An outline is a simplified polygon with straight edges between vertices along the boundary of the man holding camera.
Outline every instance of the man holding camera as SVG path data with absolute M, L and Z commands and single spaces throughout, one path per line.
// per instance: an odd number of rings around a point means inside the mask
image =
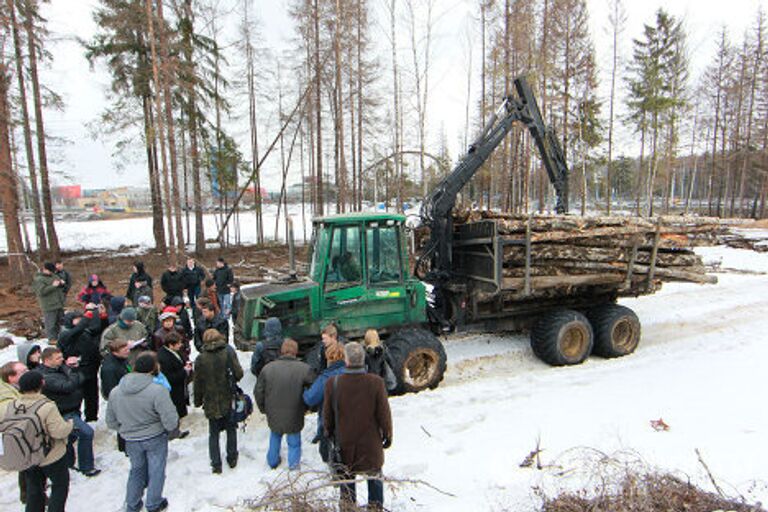
M 54 401 L 62 417 L 66 420 L 73 420 L 74 428 L 67 447 L 67 458 L 69 467 L 74 467 L 74 441 L 77 440 L 77 456 L 78 470 L 86 476 L 92 477 L 97 475 L 102 471 L 94 467 L 93 443 L 94 431 L 81 417 L 81 405 L 83 398 L 82 383 L 83 379 L 78 370 L 78 357 L 70 356 L 65 361 L 62 351 L 55 347 L 48 347 L 42 351 L 42 365 L 37 370 L 44 376 L 43 394 L 49 399 Z
M 38 300 L 43 316 L 46 334 L 50 345 L 56 345 L 58 338 L 63 318 L 65 301 L 65 293 L 64 288 L 66 284 L 57 274 L 56 264 L 50 262 L 46 262 L 41 271 L 37 273 L 33 279 L 32 288 Z

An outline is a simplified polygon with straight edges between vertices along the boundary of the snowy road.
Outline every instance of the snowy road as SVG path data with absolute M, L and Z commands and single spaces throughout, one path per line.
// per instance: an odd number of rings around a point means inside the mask
M 701 249 L 706 257 L 723 257 L 723 267 L 748 270 L 754 274 L 720 273 L 718 285 L 667 284 L 658 295 L 621 302 L 635 310 L 643 323 L 643 338 L 635 355 L 615 360 L 592 358 L 578 367 L 551 368 L 535 359 L 523 335 L 470 335 L 446 339 L 450 370 L 437 390 L 391 399 L 395 428 L 394 445 L 386 453 L 385 474 L 390 477 L 422 480 L 455 496 L 447 496 L 425 486 L 388 487 L 384 498 L 391 510 L 534 510 L 538 502 L 531 488 L 538 486 L 550 492 L 585 483 L 586 447 L 605 453 L 631 452 L 651 466 L 688 475 L 695 482 L 709 489 L 708 479 L 694 452 L 697 447 L 722 487 L 768 503 L 768 410 L 765 406 L 765 365 L 768 349 L 768 255 L 721 248 Z M 225 469 L 223 476 L 210 475 L 207 457 L 207 425 L 200 411 L 194 411 L 184 424 L 193 431 L 189 439 L 171 443 L 166 490 L 171 512 L 236 510 L 243 499 L 255 497 L 283 474 L 269 470 L 264 459 L 268 433 L 264 419 L 257 412 L 240 438 L 241 464 L 234 470 Z M 94 503 L 104 504 L 103 511 L 119 510 L 129 462 L 114 449 L 114 434 L 107 431 L 101 420 L 96 426 L 96 463 L 106 471 L 93 480 L 74 474 L 68 510 L 90 510 Z M 304 469 L 323 469 L 314 445 L 309 444 L 316 423 L 313 414 L 304 429 Z M 15 476 L 0 474 L 0 510 L 16 510 Z M 518 467 L 539 439 L 544 470 Z M 651 429 L 650 420 L 662 418 L 671 428 L 666 433 Z M 16 357 L 14 348 L 0 352 L 0 363 Z M 252 390 L 254 377 L 246 376 L 243 389 Z M 244 366 L 249 354 L 240 354 Z

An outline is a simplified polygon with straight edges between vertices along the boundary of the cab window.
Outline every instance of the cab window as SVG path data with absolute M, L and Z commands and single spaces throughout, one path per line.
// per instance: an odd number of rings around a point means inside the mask
M 369 281 L 372 285 L 397 282 L 402 281 L 402 271 L 400 239 L 398 226 L 394 224 L 384 225 L 373 223 L 368 225 L 366 234 L 367 250 L 367 264 Z
M 361 248 L 360 232 L 358 226 L 341 226 L 333 228 L 331 246 L 325 280 L 325 290 L 332 290 L 362 285 Z

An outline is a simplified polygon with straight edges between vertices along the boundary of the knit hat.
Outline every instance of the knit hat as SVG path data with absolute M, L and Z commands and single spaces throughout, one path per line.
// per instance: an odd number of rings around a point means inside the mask
M 121 311 L 119 318 L 124 321 L 135 321 L 136 319 L 136 311 L 135 309 L 131 307 L 127 307 Z
M 138 298 L 138 301 L 137 301 L 139 305 L 147 305 L 151 304 L 151 299 L 148 295 L 143 295 Z
M 56 271 L 56 267 L 54 263 L 50 262 L 47 262 L 43 265 L 45 269 L 53 273 L 57 272 Z
M 98 275 L 96 274 L 91 274 L 89 278 L 89 283 L 95 281 L 100 281 L 100 279 Z M 55 269 L 55 266 L 54 267 Z
M 37 391 L 41 389 L 43 384 L 43 376 L 40 372 L 34 371 L 27 371 L 21 376 L 18 384 L 20 392 L 24 393 L 32 391 Z
M 165 311 L 159 316 L 159 320 L 162 322 L 169 318 L 171 318 L 175 320 L 178 319 L 178 315 L 173 311 Z

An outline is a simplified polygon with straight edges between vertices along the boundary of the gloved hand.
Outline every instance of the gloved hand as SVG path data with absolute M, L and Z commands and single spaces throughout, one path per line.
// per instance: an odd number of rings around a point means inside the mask
M 386 449 L 390 447 L 392 443 L 392 440 L 389 438 L 384 438 L 383 441 L 383 448 Z

